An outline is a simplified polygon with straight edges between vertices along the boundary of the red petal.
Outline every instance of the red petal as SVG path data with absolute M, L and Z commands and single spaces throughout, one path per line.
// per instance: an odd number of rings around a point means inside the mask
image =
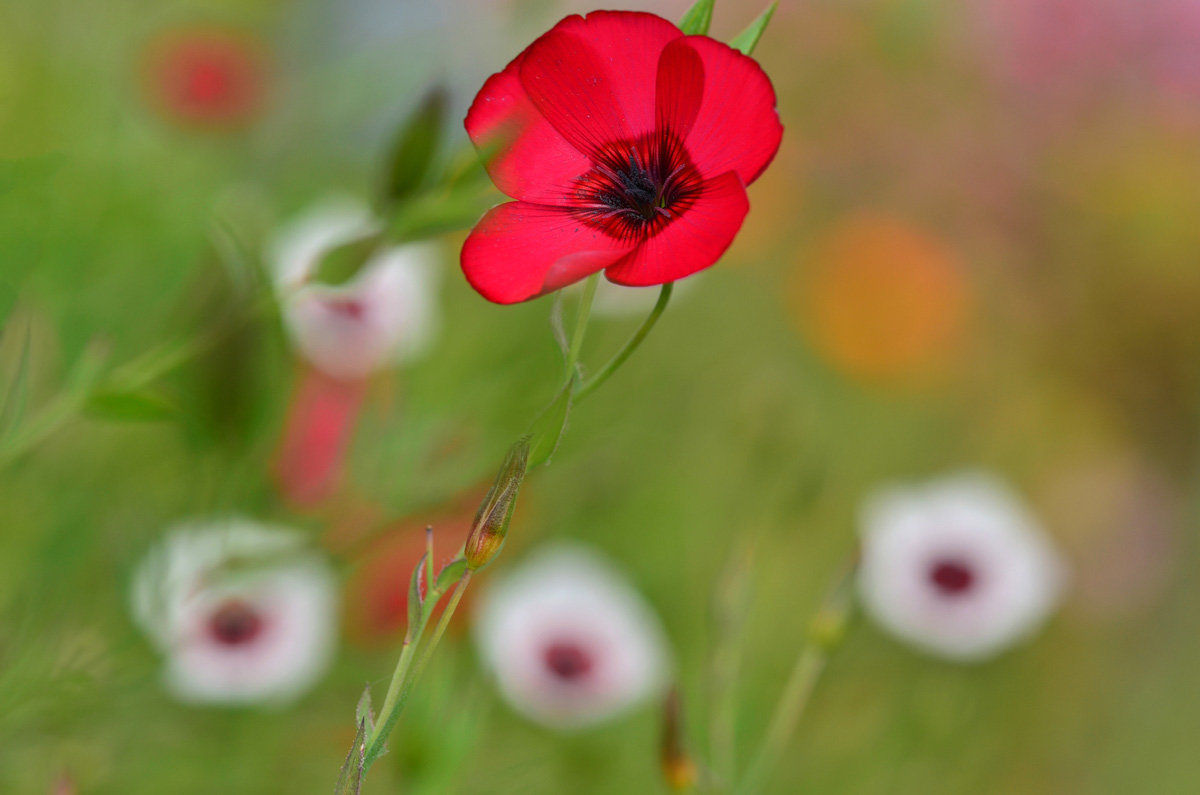
M 461 265 L 469 283 L 488 300 L 503 304 L 517 303 L 558 289 L 608 266 L 630 251 L 630 244 L 616 239 L 576 219 L 568 210 L 523 202 L 510 202 L 493 208 L 479 222 L 465 241 L 461 255 Z
M 689 44 L 689 38 L 679 38 L 669 43 L 662 52 L 657 65 L 656 88 L 656 113 L 657 129 L 661 131 L 670 130 L 681 140 L 685 140 L 692 129 L 703 100 L 705 85 L 704 65 L 699 54 Z
M 521 84 L 518 74 L 520 55 L 502 71 L 489 78 L 478 94 L 465 119 L 465 127 L 472 141 L 486 156 L 489 175 L 500 190 L 510 197 L 537 202 L 554 203 L 560 200 L 568 186 L 591 166 L 589 159 L 563 138 L 535 108 Z
M 702 69 L 702 98 L 689 132 L 675 130 L 684 140 L 689 153 L 701 174 L 708 178 L 734 169 L 746 185 L 752 183 L 768 165 L 779 147 L 782 131 L 776 108 L 776 97 L 770 81 L 757 62 L 726 45 L 704 36 L 690 36 L 673 43 L 663 50 L 659 65 L 658 82 L 660 114 L 669 112 L 685 121 L 695 100 L 696 68 Z M 695 54 L 687 57 L 680 50 L 686 47 Z
M 592 153 L 611 143 L 652 132 L 655 124 L 655 79 L 659 57 L 667 43 L 683 35 L 674 25 L 652 14 L 633 12 L 594 12 L 585 17 L 569 16 L 532 44 L 521 57 L 520 79 L 535 106 L 564 138 L 581 151 Z
M 610 281 L 627 286 L 649 286 L 677 280 L 715 264 L 732 242 L 750 207 L 741 178 L 735 172 L 730 171 L 705 183 L 694 203 L 658 233 L 644 242 L 623 259 L 607 269 L 606 274 Z

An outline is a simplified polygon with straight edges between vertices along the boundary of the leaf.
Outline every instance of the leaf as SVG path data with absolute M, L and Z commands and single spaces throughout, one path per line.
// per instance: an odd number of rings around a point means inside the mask
M 324 284 L 335 285 L 344 284 L 353 278 L 370 259 L 380 244 L 380 235 L 370 234 L 334 247 L 324 253 L 313 274 L 313 280 Z
M 127 391 L 119 390 L 103 390 L 92 393 L 85 403 L 84 412 L 93 418 L 118 421 L 158 421 L 172 418 L 178 413 L 176 405 L 160 393 L 147 389 Z
M 101 377 L 106 362 L 111 352 L 110 344 L 103 340 L 92 340 L 84 349 L 68 374 L 65 385 L 67 390 L 81 400 L 94 389 Z
M 240 297 L 248 295 L 258 284 L 259 269 L 254 266 L 254 258 L 235 233 L 231 225 L 226 221 L 216 218 L 211 233 L 211 243 L 218 262 L 224 269 L 233 288 L 234 295 Z
M 430 199 L 411 202 L 399 210 L 388 222 L 387 232 L 391 239 L 413 241 L 467 228 L 475 224 L 486 211 L 496 204 L 495 196 L 490 192 L 462 190 Z
M 407 602 L 408 632 L 413 633 L 420 624 L 423 612 L 423 600 L 421 592 L 421 579 L 428 555 L 427 551 L 415 567 L 411 576 Z
M 697 0 L 693 6 L 687 11 L 681 19 L 678 26 L 685 35 L 704 35 L 708 33 L 712 18 L 715 0 Z
M 374 716 L 371 705 L 371 690 L 369 685 L 366 685 L 357 705 L 355 714 L 356 722 L 361 725 L 365 724 L 367 732 L 374 731 Z
M 576 377 L 572 377 L 554 399 L 534 421 L 530 428 L 529 433 L 532 438 L 529 464 L 530 468 L 550 460 L 557 449 L 560 440 L 565 430 L 573 400 Z
M 443 593 L 449 586 L 461 579 L 467 567 L 467 559 L 459 557 L 446 564 L 437 575 L 435 588 L 439 593 Z
M 439 87 L 429 93 L 400 130 L 391 151 L 383 193 L 384 204 L 403 201 L 417 192 L 426 181 L 434 167 L 449 100 L 445 88 Z
M 744 30 L 729 42 L 729 46 L 740 51 L 747 56 L 751 55 L 772 17 L 778 4 L 776 0 L 757 18 Z
M 22 348 L 21 356 L 3 401 L 0 405 L 0 436 L 4 435 L 17 427 L 23 417 L 28 395 L 28 376 L 31 346 L 31 328 L 27 326 Z
M 0 282 L 0 339 L 2 339 L 8 321 L 15 307 L 17 300 L 16 290 L 12 286 L 5 282 Z
M 346 757 L 339 774 L 334 795 L 360 795 L 362 782 L 365 771 L 365 753 L 366 721 L 359 718 L 358 727 L 353 744 Z
M 565 360 L 569 351 L 569 341 L 565 330 L 563 318 L 563 309 L 565 298 L 565 291 L 559 290 L 556 292 L 549 319 L 553 335 Z

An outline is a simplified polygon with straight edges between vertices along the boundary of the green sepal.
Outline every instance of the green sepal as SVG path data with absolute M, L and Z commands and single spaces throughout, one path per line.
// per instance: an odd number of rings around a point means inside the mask
M 748 56 L 751 55 L 772 17 L 778 4 L 776 0 L 744 30 L 729 42 L 729 46 Z
M 467 562 L 465 558 L 459 557 L 445 565 L 438 574 L 436 578 L 436 590 L 439 594 L 444 592 L 454 583 L 461 579 L 467 568 Z
M 685 35 L 706 35 L 710 28 L 715 0 L 697 0 L 681 19 L 678 26 Z
M 413 570 L 410 582 L 407 603 L 408 631 L 410 639 L 414 639 L 412 633 L 416 632 L 421 623 L 423 615 L 423 600 L 421 596 L 420 581 L 428 556 L 428 552 L 426 552 Z
M 371 703 L 372 702 L 370 686 L 365 687 L 356 706 L 355 717 L 357 725 L 365 725 L 367 734 L 374 730 L 374 716 Z

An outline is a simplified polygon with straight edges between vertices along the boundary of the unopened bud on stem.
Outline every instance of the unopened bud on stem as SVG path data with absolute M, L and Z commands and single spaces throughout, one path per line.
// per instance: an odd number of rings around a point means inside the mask
M 663 719 L 660 752 L 661 769 L 666 783 L 672 791 L 680 792 L 688 790 L 695 786 L 697 777 L 696 765 L 685 749 L 681 699 L 677 689 L 673 688 L 669 693 L 663 705 Z
M 483 568 L 500 552 L 506 537 L 509 523 L 516 503 L 516 498 L 526 471 L 530 449 L 529 438 L 525 436 L 511 447 L 496 480 L 479 508 L 464 548 L 463 556 L 466 560 L 468 570 L 473 571 Z

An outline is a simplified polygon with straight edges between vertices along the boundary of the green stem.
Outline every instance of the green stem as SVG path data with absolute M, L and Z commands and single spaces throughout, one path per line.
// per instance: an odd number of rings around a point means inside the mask
M 383 752 L 385 743 L 403 711 L 412 688 L 440 642 L 470 580 L 470 571 L 466 571 L 459 580 L 430 638 L 425 642 L 418 662 L 413 665 L 420 639 L 428 622 L 429 612 L 423 611 L 418 625 L 407 635 L 376 726 L 367 742 L 367 747 L 364 756 L 364 768 L 369 767 Z M 441 598 L 441 593 L 432 592 L 427 598 L 430 609 Z
M 413 680 L 419 678 L 445 633 L 467 587 L 472 572 L 468 569 L 463 574 L 456 586 L 435 628 L 428 644 L 423 654 L 413 670 Z
M 750 599 L 752 568 L 755 542 L 749 540 L 733 555 L 721 576 L 714 596 L 713 611 L 714 652 L 712 658 L 710 674 L 710 750 L 713 779 L 723 789 L 728 789 L 736 780 L 736 684 L 742 661 L 743 644 L 742 639 Z
M 798 656 L 771 719 L 761 747 L 737 792 L 741 795 L 755 795 L 762 791 L 771 773 L 784 754 L 831 654 L 840 643 L 852 608 L 850 584 L 858 563 L 855 556 L 826 596 L 810 624 L 808 640 Z
M 573 377 L 581 353 L 583 341 L 590 316 L 591 308 L 601 273 L 593 274 L 585 281 L 574 328 L 566 358 L 566 382 Z
M 402 696 L 406 696 L 407 686 L 406 682 L 419 638 L 424 629 L 424 618 L 416 628 L 410 627 L 406 637 L 382 707 L 380 711 L 379 719 L 366 744 L 364 767 L 368 767 L 382 752 L 383 745 L 397 722 L 403 703 Z
M 577 389 L 575 397 L 576 402 L 592 392 L 608 379 L 632 354 L 641 344 L 657 322 L 668 304 L 673 288 L 673 283 L 667 283 L 662 286 L 657 302 L 650 313 L 633 336 L 619 352 L 599 371 Z

